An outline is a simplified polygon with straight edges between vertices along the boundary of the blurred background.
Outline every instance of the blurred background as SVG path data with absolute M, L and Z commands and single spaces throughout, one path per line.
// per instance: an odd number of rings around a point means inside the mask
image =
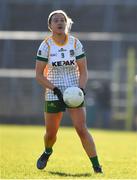
M 34 70 L 35 66 L 35 59 L 37 50 L 42 40 L 48 35 L 47 20 L 49 13 L 54 10 L 61 9 L 65 11 L 70 16 L 74 22 L 72 29 L 72 34 L 80 39 L 84 46 L 88 62 L 89 78 L 86 91 L 87 121 L 88 127 L 129 130 L 137 130 L 137 42 L 137 0 L 91 0 L 58 0 L 54 1 L 50 0 L 0 0 L 0 123 L 23 124 L 44 124 L 43 112 L 44 108 L 44 91 L 37 83 L 35 79 L 35 74 Z M 63 118 L 62 125 L 71 126 L 71 121 L 67 113 L 65 113 Z

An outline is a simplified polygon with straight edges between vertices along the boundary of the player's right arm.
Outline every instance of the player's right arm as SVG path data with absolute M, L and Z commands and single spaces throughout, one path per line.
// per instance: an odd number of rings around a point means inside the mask
M 36 78 L 37 82 L 43 86 L 44 88 L 48 88 L 52 90 L 56 87 L 44 76 L 44 70 L 46 67 L 48 60 L 49 48 L 48 44 L 44 41 L 43 41 L 40 46 L 37 52 L 36 64 L 35 68 L 36 72 Z
M 45 88 L 48 88 L 52 90 L 56 87 L 44 76 L 44 69 L 46 68 L 46 64 L 48 64 L 42 61 L 38 61 L 37 59 L 36 64 L 36 68 L 35 66 L 36 72 L 36 78 L 37 82 Z
M 37 53 L 36 68 L 35 66 L 36 72 L 36 79 L 38 83 L 44 87 L 44 89 L 47 88 L 53 90 L 55 96 L 56 94 L 58 98 L 62 103 L 63 99 L 63 96 L 60 90 L 61 89 L 59 89 L 52 84 L 46 77 L 44 74 L 44 71 L 47 65 L 48 59 L 49 49 L 48 44 L 45 43 L 45 41 L 43 41 L 40 46 Z

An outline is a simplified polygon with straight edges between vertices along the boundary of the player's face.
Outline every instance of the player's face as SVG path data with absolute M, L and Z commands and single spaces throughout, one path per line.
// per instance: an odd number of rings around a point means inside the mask
M 56 14 L 52 16 L 51 21 L 50 28 L 51 28 L 53 33 L 60 34 L 64 34 L 65 32 L 66 24 L 66 20 L 63 14 Z

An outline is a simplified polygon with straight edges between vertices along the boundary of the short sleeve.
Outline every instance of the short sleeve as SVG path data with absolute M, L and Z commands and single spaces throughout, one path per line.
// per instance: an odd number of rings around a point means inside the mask
M 38 49 L 37 54 L 36 60 L 48 62 L 48 59 L 49 49 L 48 45 L 44 40 L 40 45 Z
M 76 40 L 76 46 L 75 50 L 76 60 L 80 59 L 86 56 L 85 55 L 85 54 L 83 46 L 81 42 L 77 39 Z

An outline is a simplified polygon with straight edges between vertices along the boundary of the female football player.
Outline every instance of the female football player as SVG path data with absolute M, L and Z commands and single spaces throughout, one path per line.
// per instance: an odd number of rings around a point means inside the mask
M 45 90 L 45 123 L 46 133 L 44 137 L 45 150 L 38 160 L 37 163 L 37 169 L 44 169 L 46 166 L 49 158 L 53 151 L 53 146 L 56 141 L 56 137 L 60 123 L 62 118 L 63 112 L 67 108 L 68 111 L 72 120 L 73 126 L 74 126 L 83 146 L 83 147 L 91 162 L 95 173 L 102 173 L 102 170 L 98 160 L 97 154 L 95 146 L 93 139 L 89 133 L 87 129 L 86 122 L 86 113 L 85 108 L 83 102 L 78 108 L 68 108 L 63 101 L 63 94 L 64 90 L 68 87 L 75 86 L 80 88 L 84 91 L 88 79 L 87 64 L 85 55 L 82 44 L 78 39 L 74 37 L 69 35 L 70 28 L 73 22 L 67 15 L 63 10 L 58 10 L 51 13 L 48 18 L 48 27 L 51 32 L 51 36 L 50 36 L 43 41 L 40 46 L 37 53 L 36 68 L 36 79 L 40 85 L 42 85 Z

